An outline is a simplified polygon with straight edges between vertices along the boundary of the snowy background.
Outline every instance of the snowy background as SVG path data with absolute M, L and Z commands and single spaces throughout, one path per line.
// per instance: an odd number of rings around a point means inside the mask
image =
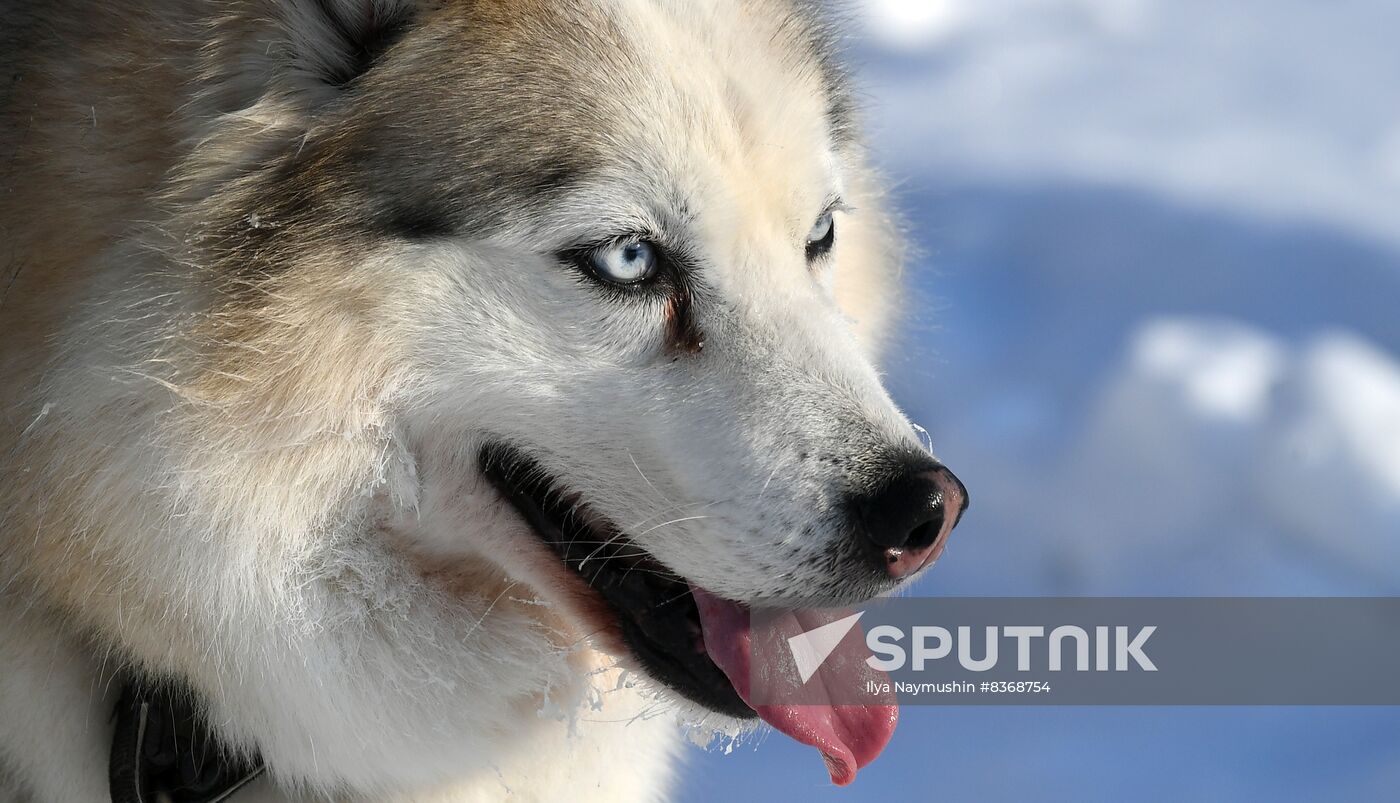
M 909 414 L 930 429 L 939 453 L 970 487 L 974 504 L 946 556 L 917 592 L 930 595 L 1400 595 L 1400 46 L 1400 4 L 1380 0 L 868 0 L 853 50 L 870 103 L 875 142 L 922 253 L 910 273 L 918 301 L 887 365 L 891 383 Z M 891 748 L 847 790 L 830 788 L 815 753 L 774 735 L 725 755 L 692 753 L 685 800 L 1076 800 L 1394 800 L 1400 793 L 1400 711 L 1388 709 L 1019 709 L 907 707 Z

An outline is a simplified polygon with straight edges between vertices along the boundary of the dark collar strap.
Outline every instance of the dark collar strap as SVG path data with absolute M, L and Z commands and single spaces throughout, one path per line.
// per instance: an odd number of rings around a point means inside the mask
M 247 758 L 223 746 L 196 705 L 195 696 L 180 684 L 144 677 L 132 677 L 127 680 L 115 713 L 116 722 L 109 764 L 109 783 L 112 803 L 157 803 L 166 799 L 174 803 L 222 803 L 263 772 L 264 766 L 259 757 Z

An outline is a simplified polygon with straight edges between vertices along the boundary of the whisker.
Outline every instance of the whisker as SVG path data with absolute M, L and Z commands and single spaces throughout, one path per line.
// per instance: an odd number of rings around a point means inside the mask
M 663 601 L 657 604 L 657 607 L 662 607 L 670 604 L 684 598 L 686 596 L 692 594 L 688 588 L 685 591 L 673 597 Z
M 659 496 L 668 503 L 675 504 L 653 484 L 640 467 L 630 449 L 627 449 L 628 456 L 634 467 L 645 483 Z
M 707 515 L 699 515 L 680 518 L 667 521 L 653 526 L 637 534 L 637 538 L 665 526 L 689 521 L 702 520 L 711 517 Z
M 757 497 L 757 501 L 760 501 L 767 490 L 777 472 L 779 467 L 776 465 L 765 482 Z
M 711 500 L 713 501 L 701 502 L 679 503 L 656 511 L 624 529 L 630 531 L 647 523 L 661 516 L 681 511 L 686 508 L 697 508 L 710 507 L 721 503 L 726 500 Z

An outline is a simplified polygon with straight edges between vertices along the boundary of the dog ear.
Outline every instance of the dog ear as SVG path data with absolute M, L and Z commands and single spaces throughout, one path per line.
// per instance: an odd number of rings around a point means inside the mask
M 296 0 L 286 4 L 287 22 L 298 69 L 304 77 L 334 88 L 345 87 L 372 68 L 378 60 L 404 32 L 412 21 L 416 4 L 411 0 Z

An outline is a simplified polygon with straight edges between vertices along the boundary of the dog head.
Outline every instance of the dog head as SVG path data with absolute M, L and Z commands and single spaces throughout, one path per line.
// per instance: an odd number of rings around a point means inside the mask
M 807 5 L 776 0 L 754 4 L 628 3 L 471 3 L 419 9 L 379 8 L 382 20 L 330 5 L 335 42 L 364 42 L 360 61 L 323 55 L 305 64 L 322 79 L 301 92 L 316 115 L 307 135 L 222 212 L 231 254 L 258 254 L 254 285 L 277 296 L 370 307 L 365 324 L 401 367 L 392 415 L 417 471 L 418 508 L 390 516 L 400 544 L 439 565 L 459 558 L 490 562 L 564 604 L 667 684 L 712 708 L 746 711 L 711 673 L 697 683 L 692 654 L 693 586 L 734 602 L 849 603 L 886 592 L 933 563 L 967 502 L 966 490 L 925 449 L 883 388 L 871 360 L 894 293 L 901 248 L 866 159 L 827 28 Z M 307 267 L 304 255 L 333 243 L 340 258 Z M 675 617 L 638 619 L 668 604 Z
M 172 117 L 183 151 L 152 226 L 112 253 L 119 265 L 159 265 L 94 289 L 94 310 L 63 335 L 72 384 L 45 386 L 66 407 L 32 432 L 25 494 L 63 500 L 76 540 L 47 515 L 27 559 L 67 609 L 139 661 L 185 678 L 212 698 L 215 715 L 292 777 L 372 789 L 395 777 L 445 779 L 481 748 L 483 715 L 459 701 L 466 684 L 505 676 L 502 698 L 519 699 L 549 685 L 532 649 L 540 616 L 496 602 L 517 586 L 552 602 L 562 626 L 705 709 L 744 717 L 752 713 L 696 640 L 711 641 L 696 600 L 813 605 L 864 600 L 907 582 L 935 560 L 968 500 L 962 485 L 926 451 L 882 387 L 873 362 L 895 298 L 901 247 L 860 141 L 851 101 L 818 9 L 803 0 L 704 3 L 621 0 L 420 3 L 274 0 L 239 5 L 199 31 L 211 41 L 190 58 L 192 95 Z M 102 431 L 86 441 L 65 436 L 66 420 Z M 120 379 L 92 394 L 90 376 L 104 368 Z M 376 746 L 354 735 L 379 729 L 395 735 Z

